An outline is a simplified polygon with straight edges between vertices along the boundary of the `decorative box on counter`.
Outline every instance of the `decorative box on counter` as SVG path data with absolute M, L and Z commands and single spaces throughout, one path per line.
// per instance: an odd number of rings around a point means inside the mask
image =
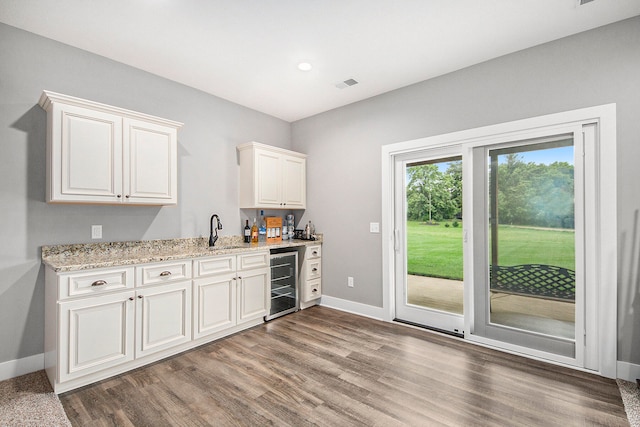
M 282 234 L 281 236 L 282 228 L 282 217 L 265 217 L 266 226 L 267 232 L 267 237 L 266 239 L 268 243 L 277 242 L 282 240 Z

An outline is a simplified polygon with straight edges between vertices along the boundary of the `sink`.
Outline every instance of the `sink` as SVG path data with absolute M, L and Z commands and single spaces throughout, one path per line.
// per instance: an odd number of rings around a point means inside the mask
M 242 245 L 220 245 L 222 246 L 217 246 L 209 247 L 209 250 L 224 250 L 239 249 L 245 247 Z

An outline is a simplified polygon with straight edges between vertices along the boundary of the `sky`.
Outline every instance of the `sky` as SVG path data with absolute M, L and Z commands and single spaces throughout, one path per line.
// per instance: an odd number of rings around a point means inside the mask
M 566 162 L 572 165 L 574 164 L 574 146 L 567 146 L 569 147 L 564 147 L 542 150 L 520 153 L 521 159 L 526 163 L 533 162 L 535 163 L 550 164 L 556 161 L 562 162 Z
M 517 153 L 523 162 L 527 163 L 532 162 L 538 164 L 550 164 L 557 161 L 560 162 L 565 162 L 571 165 L 574 164 L 574 146 L 569 146 L 565 147 L 559 147 L 548 149 L 524 152 Z M 445 172 L 448 168 L 449 162 L 437 163 L 438 167 L 441 172 Z M 501 162 L 505 160 L 505 156 L 498 156 Z

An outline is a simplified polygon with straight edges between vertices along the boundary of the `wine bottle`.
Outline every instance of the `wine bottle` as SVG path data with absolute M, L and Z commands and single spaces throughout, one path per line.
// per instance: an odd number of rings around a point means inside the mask
M 244 228 L 244 242 L 246 243 L 250 243 L 251 241 L 251 228 L 249 227 L 248 220 L 246 220 L 246 224 Z
M 258 229 L 256 221 L 256 218 L 254 218 L 253 223 L 251 230 L 251 242 L 254 243 L 258 243 Z

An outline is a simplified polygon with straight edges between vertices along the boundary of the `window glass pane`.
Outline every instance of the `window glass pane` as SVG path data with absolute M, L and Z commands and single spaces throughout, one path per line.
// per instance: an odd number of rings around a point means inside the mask
M 460 156 L 429 161 L 423 161 L 408 164 L 406 168 L 407 246 L 407 281 L 406 304 L 450 313 L 463 314 L 463 281 L 462 210 L 462 162 Z
M 575 248 L 574 209 L 574 152 L 572 139 L 563 139 L 555 141 L 489 150 L 489 161 L 490 257 L 489 261 L 490 291 L 490 323 L 566 338 L 575 338 Z

